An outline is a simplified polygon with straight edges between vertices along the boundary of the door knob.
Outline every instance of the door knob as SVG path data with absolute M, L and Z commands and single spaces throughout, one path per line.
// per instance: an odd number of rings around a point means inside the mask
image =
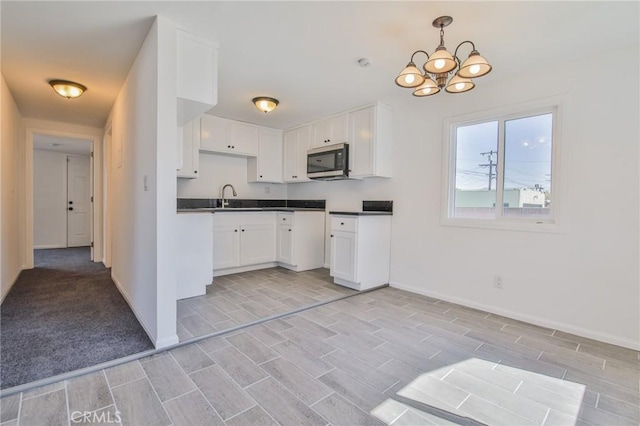
M 69 201 L 68 204 L 72 205 L 73 203 L 73 201 Z
M 68 209 L 69 211 L 73 211 L 74 210 L 73 207 L 69 207 Z

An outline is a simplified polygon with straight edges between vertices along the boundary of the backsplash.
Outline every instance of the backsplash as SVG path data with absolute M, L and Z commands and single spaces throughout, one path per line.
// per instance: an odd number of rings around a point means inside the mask
M 280 207 L 311 208 L 325 209 L 326 204 L 325 200 L 297 200 L 275 199 L 244 199 L 230 198 L 228 200 L 230 208 L 257 208 Z M 217 198 L 207 199 L 209 198 L 177 198 L 177 209 L 204 208 L 221 208 L 221 199 Z

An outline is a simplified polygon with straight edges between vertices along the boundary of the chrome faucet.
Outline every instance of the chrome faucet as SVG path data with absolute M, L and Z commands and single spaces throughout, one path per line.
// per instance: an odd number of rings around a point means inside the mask
M 231 187 L 233 196 L 237 196 L 236 190 L 234 189 L 233 185 L 229 184 L 226 184 L 222 187 L 221 192 L 221 207 L 224 208 L 228 206 L 229 205 L 228 200 L 225 200 L 225 190 L 227 187 Z

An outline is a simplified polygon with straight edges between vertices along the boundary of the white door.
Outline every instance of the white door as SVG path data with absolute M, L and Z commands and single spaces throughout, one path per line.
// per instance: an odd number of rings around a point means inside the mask
M 356 253 L 357 249 L 356 244 L 356 233 L 340 231 L 333 231 L 331 245 L 331 257 L 330 274 L 331 276 L 353 282 L 356 282 Z
M 240 266 L 272 262 L 276 261 L 276 247 L 275 224 L 254 224 L 250 225 L 242 225 L 240 236 Z
M 278 224 L 277 251 L 277 261 L 292 265 L 294 265 L 293 260 L 293 235 L 292 226 L 289 224 Z
M 220 226 L 214 226 L 213 235 L 213 269 L 215 270 L 236 267 L 239 265 L 239 242 L 238 227 L 234 225 L 224 225 Z
M 90 161 L 89 157 L 67 156 L 67 246 L 72 247 L 89 246 L 91 243 L 91 198 Z

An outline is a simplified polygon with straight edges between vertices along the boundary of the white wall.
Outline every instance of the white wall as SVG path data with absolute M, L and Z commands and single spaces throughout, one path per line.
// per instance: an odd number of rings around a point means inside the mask
M 178 198 L 220 198 L 220 190 L 222 186 L 228 183 L 233 185 L 240 199 L 287 199 L 287 184 L 247 183 L 247 158 L 200 153 L 199 158 L 200 163 L 198 179 L 178 179 Z M 231 196 L 231 191 L 227 188 L 227 195 Z M 264 192 L 267 187 L 270 193 Z
M 3 77 L 2 78 L 1 87 L 0 124 L 1 130 L 0 153 L 0 302 L 4 299 L 15 282 L 24 265 L 22 232 L 24 226 L 20 219 L 24 214 L 20 197 L 24 183 L 21 177 L 24 151 L 20 147 L 23 136 L 22 117 Z
M 113 198 L 111 209 L 112 267 L 113 278 L 157 348 L 177 342 L 176 329 L 176 304 L 173 232 L 175 215 L 176 183 L 175 179 L 177 120 L 175 62 L 176 27 L 159 16 L 152 26 L 129 73 L 107 121 L 112 127 L 113 168 L 110 172 L 109 188 Z M 119 167 L 119 150 L 122 149 L 122 161 Z
M 34 171 L 33 185 L 34 189 L 34 248 L 67 248 L 67 158 L 69 154 L 65 153 L 38 149 L 33 149 Z M 88 163 L 90 157 L 83 157 Z
M 464 95 L 439 94 L 432 98 L 413 99 L 408 91 L 406 102 L 394 104 L 394 175 L 387 181 L 306 183 L 288 186 L 289 198 L 327 198 L 328 209 L 358 209 L 362 199 L 394 199 L 391 272 L 392 285 L 566 331 L 629 347 L 640 348 L 639 205 L 639 138 L 638 119 L 640 115 L 638 75 L 640 49 L 636 46 L 572 63 L 559 62 L 545 70 L 530 69 L 530 74 L 512 77 L 500 76 L 500 82 L 489 85 L 480 80 L 475 90 Z M 565 230 L 556 234 L 451 227 L 441 225 L 442 151 L 443 120 L 455 116 L 562 94 L 566 96 L 561 142 L 564 146 L 563 172 L 567 180 Z M 591 68 L 597 62 L 616 63 L 616 80 L 626 83 L 594 89 L 593 74 L 574 72 Z M 494 289 L 491 282 L 494 274 L 504 275 L 504 290 Z M 593 193 L 598 193 L 598 203 L 593 203 Z

